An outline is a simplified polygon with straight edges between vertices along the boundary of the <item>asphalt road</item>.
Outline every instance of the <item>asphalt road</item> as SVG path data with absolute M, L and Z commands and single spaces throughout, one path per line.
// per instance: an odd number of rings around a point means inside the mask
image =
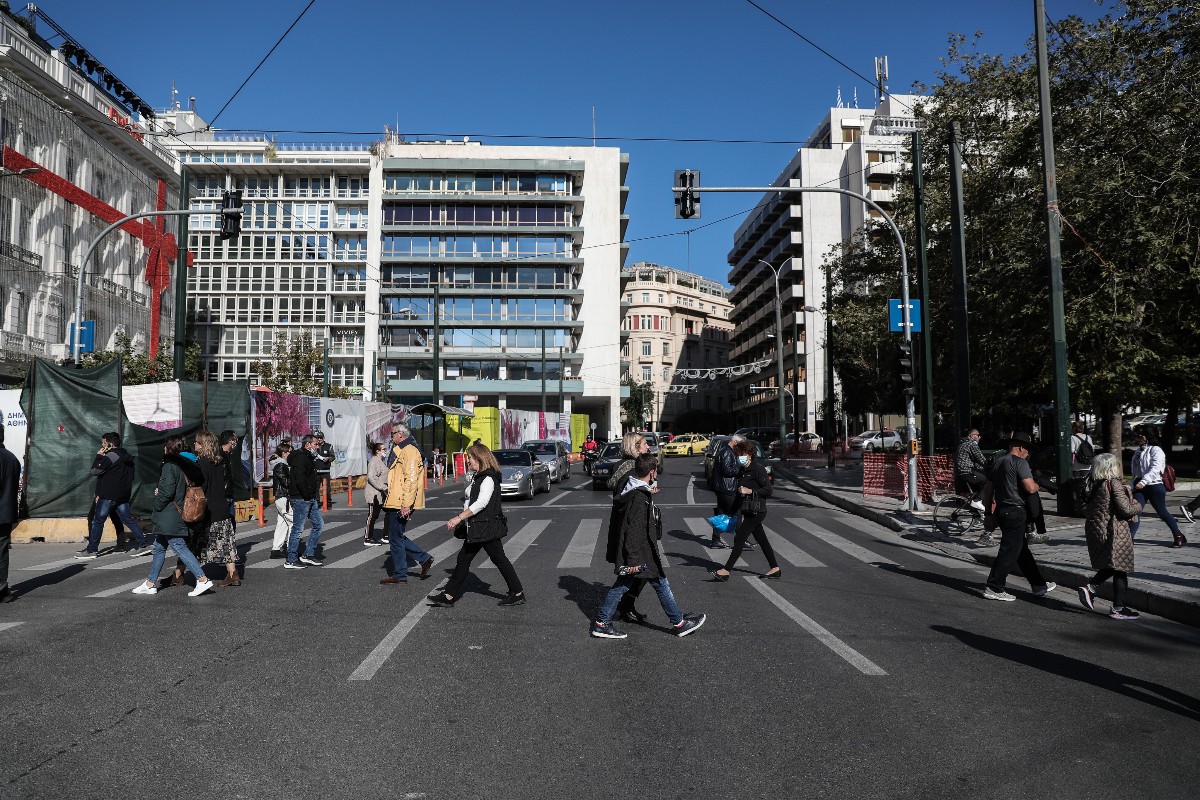
M 592 640 L 587 627 L 613 577 L 601 543 L 609 495 L 591 490 L 580 473 L 531 502 L 505 502 L 511 530 L 506 545 L 530 597 L 525 607 L 497 608 L 505 587 L 496 569 L 477 564 L 468 591 L 453 609 L 428 608 L 422 600 L 449 571 L 458 545 L 440 525 L 456 510 L 452 486 L 439 490 L 413 523 L 422 545 L 440 558 L 429 581 L 381 587 L 385 549 L 360 547 L 363 509 L 338 506 L 327 515 L 326 566 L 293 573 L 266 559 L 270 527 L 239 526 L 248 561 L 244 585 L 192 600 L 177 588 L 146 598 L 127 591 L 145 574 L 149 560 L 114 556 L 74 563 L 68 545 L 21 545 L 14 550 L 15 602 L 0 605 L 0 659 L 9 678 L 0 689 L 0 798 L 207 796 L 258 798 L 604 798 L 647 797 L 830 798 L 1196 797 L 1199 772 L 1193 753 L 1200 728 L 1200 638 L 1195 630 L 1153 618 L 1121 623 L 1082 609 L 1069 589 L 1035 600 L 1020 577 L 1010 580 L 1013 604 L 980 599 L 984 571 L 793 491 L 776 491 L 765 523 L 779 551 L 784 578 L 764 583 L 765 561 L 755 550 L 729 583 L 710 582 L 702 533 L 712 504 L 695 457 L 670 460 L 660 482 L 669 578 L 684 611 L 707 613 L 708 624 L 689 638 L 673 638 L 651 590 L 638 601 L 651 624 L 629 627 L 626 641 Z

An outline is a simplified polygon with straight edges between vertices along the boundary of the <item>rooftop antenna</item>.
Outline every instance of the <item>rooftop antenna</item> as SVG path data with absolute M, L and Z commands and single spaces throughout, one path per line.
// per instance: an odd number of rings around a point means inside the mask
M 179 108 L 177 97 L 179 93 L 174 80 L 172 78 L 171 97 L 170 108 L 173 110 L 178 110 Z
M 883 56 L 874 58 L 876 79 L 877 83 L 876 90 L 877 103 L 882 103 L 887 93 L 888 67 L 888 56 Z
M 836 108 L 840 109 L 844 107 L 844 103 L 842 97 L 840 86 L 840 84 L 837 85 L 836 102 Z

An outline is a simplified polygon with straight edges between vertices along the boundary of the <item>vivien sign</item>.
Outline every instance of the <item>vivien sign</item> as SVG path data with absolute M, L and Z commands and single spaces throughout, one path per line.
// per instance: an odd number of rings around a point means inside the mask
M 129 117 L 123 116 L 115 107 L 109 106 L 108 117 L 118 125 L 123 128 L 134 138 L 140 142 L 144 142 L 145 135 L 137 129 L 134 123 L 130 121 Z

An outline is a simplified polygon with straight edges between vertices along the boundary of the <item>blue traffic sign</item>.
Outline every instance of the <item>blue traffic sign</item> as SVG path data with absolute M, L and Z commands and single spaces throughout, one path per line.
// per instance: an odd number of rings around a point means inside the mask
M 902 303 L 901 299 L 889 299 L 889 332 L 904 332 Z M 921 332 L 921 304 L 919 300 L 910 300 L 909 304 L 911 332 Z
M 94 352 L 95 333 L 95 320 L 84 320 L 81 329 L 79 353 L 90 353 Z M 68 341 L 68 351 L 73 352 L 75 344 L 75 326 L 73 322 L 69 324 Z

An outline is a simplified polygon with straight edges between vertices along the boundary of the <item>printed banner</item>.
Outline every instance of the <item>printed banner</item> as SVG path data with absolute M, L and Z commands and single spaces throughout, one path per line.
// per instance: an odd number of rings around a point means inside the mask
M 20 401 L 22 390 L 17 389 L 0 390 L 0 414 L 3 418 L 4 432 L 4 447 L 16 456 L 24 468 L 25 462 L 27 433 L 28 433 L 26 416 L 20 406 Z
M 131 423 L 156 430 L 170 430 L 182 427 L 183 412 L 180 385 L 176 382 L 122 386 L 122 401 L 126 417 Z

